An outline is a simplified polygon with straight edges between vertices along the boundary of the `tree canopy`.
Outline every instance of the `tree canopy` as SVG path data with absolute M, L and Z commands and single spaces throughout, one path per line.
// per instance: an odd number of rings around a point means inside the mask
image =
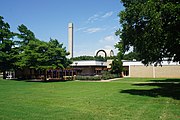
M 135 60 L 139 61 L 140 60 L 138 56 L 138 53 L 134 52 L 129 52 L 128 54 L 124 54 L 123 59 L 124 60 L 131 60 L 131 61 L 135 59 Z
M 23 24 L 19 26 L 18 27 L 19 33 L 14 33 L 10 31 L 10 27 L 9 24 L 3 21 L 3 17 L 0 16 L 0 71 L 3 71 L 3 77 L 5 80 L 6 76 L 5 72 L 12 69 L 14 70 L 18 69 L 33 68 L 33 69 L 46 71 L 48 69 L 55 69 L 57 68 L 62 69 L 68 67 L 71 62 L 72 61 L 66 58 L 69 54 L 63 46 L 63 44 L 58 42 L 58 40 L 54 39 L 50 39 L 50 41 L 48 42 L 43 41 L 36 38 L 34 33 L 30 30 L 24 25 Z M 13 36 L 17 36 L 17 40 L 13 41 Z
M 75 57 L 71 59 L 75 61 L 76 59 L 76 61 L 87 60 L 94 60 L 101 61 L 105 61 L 109 58 L 105 58 L 101 56 L 77 56 L 79 57 Z
M 12 39 L 13 39 L 14 35 L 14 33 L 10 31 L 10 25 L 6 22 L 3 21 L 4 18 L 0 16 L 0 71 L 4 72 L 3 73 L 3 78 L 7 78 L 6 77 L 5 71 L 10 70 L 12 69 L 14 64 L 15 60 L 14 56 L 15 52 L 13 49 L 14 43 Z
M 124 48 L 123 52 L 128 51 L 131 46 L 133 46 L 135 50 L 139 55 L 139 57 L 142 61 L 145 64 L 154 63 L 161 63 L 161 61 L 165 58 L 169 60 L 169 61 L 174 60 L 172 61 L 180 62 L 180 33 L 179 29 L 180 23 L 180 15 L 179 17 L 180 7 L 179 0 L 121 0 L 125 8 L 124 10 L 120 12 L 119 16 L 120 18 L 120 22 L 122 25 L 122 29 L 119 29 L 116 33 L 116 35 L 119 35 L 123 44 L 123 48 Z
M 123 46 L 122 42 L 120 42 L 114 46 L 116 47 L 114 48 L 118 48 L 119 53 L 118 51 L 117 56 L 115 56 L 112 62 L 111 67 L 111 73 L 115 74 L 119 74 L 121 76 L 123 75 L 121 74 L 123 70 L 123 64 L 122 60 L 124 56 L 123 50 Z
M 22 69 L 25 68 L 31 68 L 45 70 L 51 68 L 55 69 L 56 68 L 61 68 L 61 69 L 66 67 L 71 63 L 69 59 L 66 58 L 66 56 L 70 53 L 67 53 L 65 47 L 63 49 L 63 44 L 61 44 L 55 39 L 50 39 L 50 41 L 48 42 L 42 41 L 36 38 L 35 37 L 34 33 L 28 29 L 25 25 L 22 25 L 18 27 L 20 34 L 18 34 L 18 38 L 22 39 L 21 40 L 19 45 L 20 49 L 20 53 L 18 56 L 19 60 L 16 63 L 17 66 Z

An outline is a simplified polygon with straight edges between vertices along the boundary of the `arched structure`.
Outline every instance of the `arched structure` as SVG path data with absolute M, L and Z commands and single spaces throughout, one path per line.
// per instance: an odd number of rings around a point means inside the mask
M 106 59 L 107 55 L 107 54 L 105 50 L 101 49 L 102 50 L 99 50 L 96 52 L 96 56 L 100 56 L 99 53 L 102 52 L 106 55 L 104 56 Z
M 109 50 L 108 53 L 109 53 L 109 57 L 113 57 L 114 55 L 114 51 L 113 50 Z
M 114 55 L 114 54 L 113 50 L 109 50 L 99 49 L 101 50 L 97 50 L 95 54 L 96 56 L 100 56 L 99 53 L 103 52 L 105 55 L 105 57 L 113 57 Z

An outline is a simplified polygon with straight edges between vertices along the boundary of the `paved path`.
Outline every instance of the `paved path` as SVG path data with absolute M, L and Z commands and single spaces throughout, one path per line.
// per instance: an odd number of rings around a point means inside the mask
M 123 78 L 113 78 L 115 79 L 102 80 L 96 80 L 98 81 L 94 80 L 76 80 L 74 81 L 87 82 L 109 82 L 119 80 Z
M 119 80 L 123 78 L 114 78 L 114 79 L 102 80 L 99 82 L 109 82 Z
M 131 81 L 121 81 L 121 83 L 126 83 L 139 84 L 149 84 L 153 83 L 151 84 L 156 83 L 156 84 L 159 83 L 165 83 L 163 84 L 167 83 L 180 84 L 180 82 L 169 82 L 161 81 L 163 82 L 159 81 L 155 82 L 157 81 L 150 82 L 152 81 L 143 82 L 139 82 L 133 81 L 135 82 Z M 123 78 L 113 78 L 115 79 L 104 80 L 100 80 L 94 81 L 96 80 L 92 81 L 94 80 L 76 80 L 74 81 L 87 82 L 109 82 L 119 80 Z

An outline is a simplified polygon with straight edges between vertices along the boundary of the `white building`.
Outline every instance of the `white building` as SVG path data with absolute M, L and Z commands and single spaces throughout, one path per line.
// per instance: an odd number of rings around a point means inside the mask
M 123 61 L 123 65 L 124 71 L 123 70 L 124 77 L 137 77 L 154 78 L 180 78 L 180 64 L 176 62 L 170 62 L 164 61 L 162 62 L 162 66 L 156 66 L 152 65 L 146 66 L 139 61 Z M 79 73 L 81 75 L 95 75 L 102 74 L 100 73 L 104 70 L 110 70 L 111 68 L 110 64 L 112 63 L 112 60 L 109 60 L 105 62 L 101 61 L 96 61 L 92 60 L 90 61 L 74 61 L 71 65 L 73 68 L 79 70 L 78 74 Z

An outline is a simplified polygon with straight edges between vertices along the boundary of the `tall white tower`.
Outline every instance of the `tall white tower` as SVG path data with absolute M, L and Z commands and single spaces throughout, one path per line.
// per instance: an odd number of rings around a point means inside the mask
M 69 23 L 68 26 L 68 52 L 70 53 L 69 57 L 72 58 L 73 58 L 73 23 Z

